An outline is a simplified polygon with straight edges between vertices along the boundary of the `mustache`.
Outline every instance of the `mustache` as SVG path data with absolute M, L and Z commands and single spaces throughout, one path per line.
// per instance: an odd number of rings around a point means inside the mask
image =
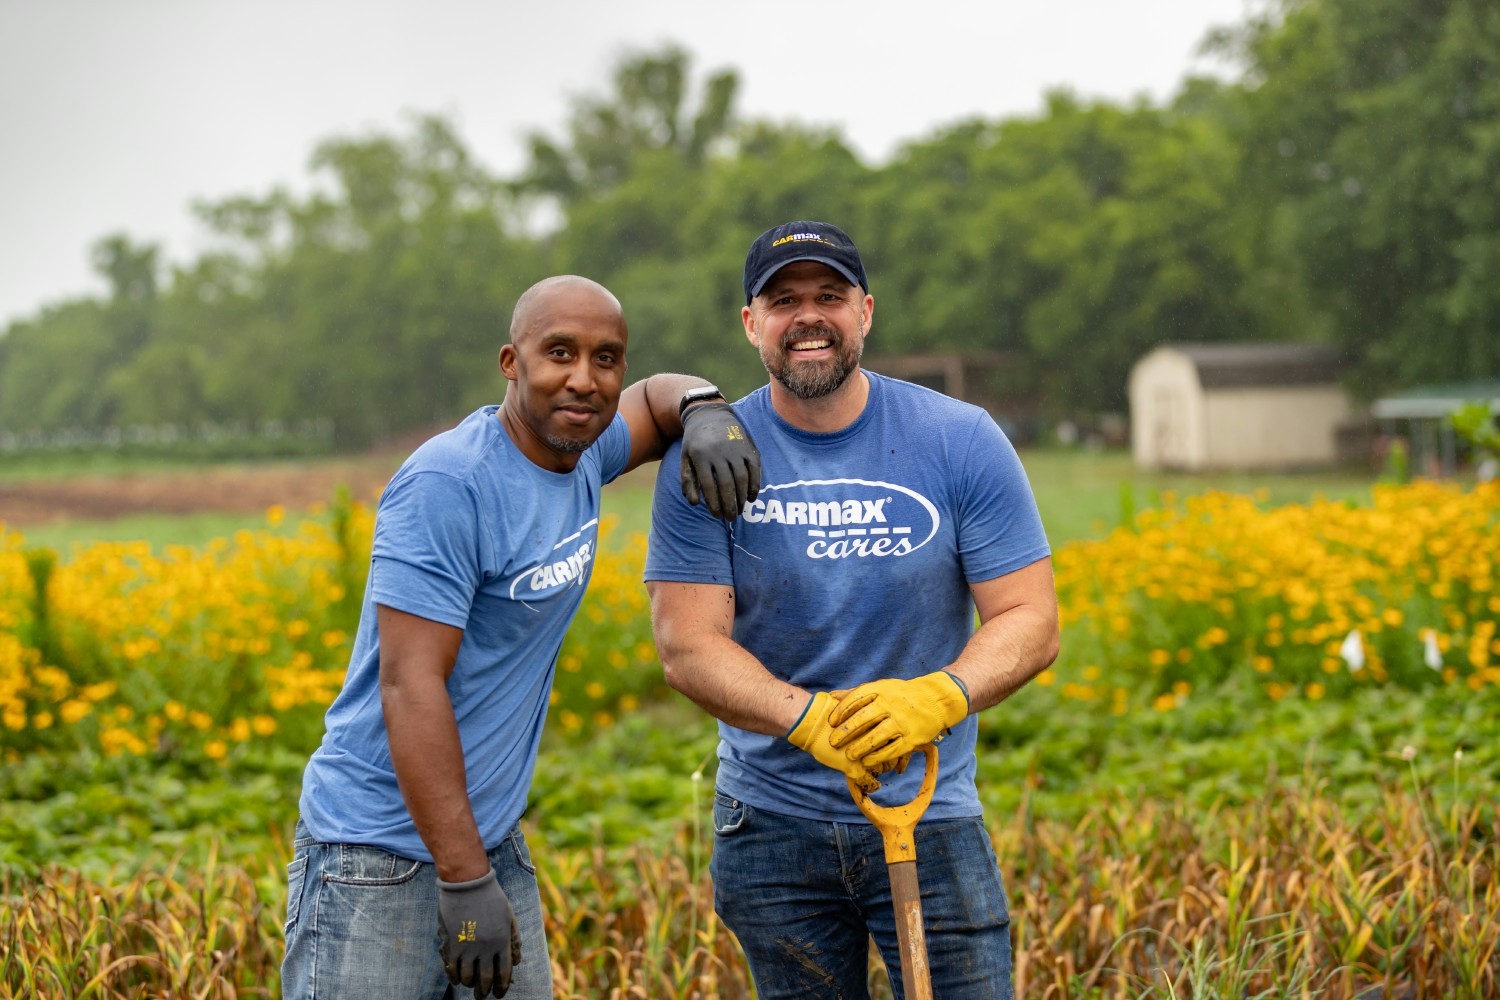
M 784 335 L 782 343 L 783 350 L 791 342 L 801 339 L 824 338 L 829 339 L 834 347 L 842 344 L 842 337 L 834 328 L 819 326 L 804 326 L 789 331 Z

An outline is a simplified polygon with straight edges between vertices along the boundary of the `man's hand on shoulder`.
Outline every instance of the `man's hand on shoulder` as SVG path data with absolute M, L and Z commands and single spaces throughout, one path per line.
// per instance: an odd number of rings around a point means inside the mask
M 694 506 L 702 501 L 713 516 L 728 521 L 736 520 L 747 505 L 755 499 L 760 488 L 761 468 L 759 451 L 729 404 L 723 401 L 693 402 L 682 414 L 681 486 L 684 497 Z

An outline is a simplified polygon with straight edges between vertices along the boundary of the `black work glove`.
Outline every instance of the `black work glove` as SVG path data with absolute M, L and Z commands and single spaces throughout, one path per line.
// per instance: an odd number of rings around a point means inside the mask
M 705 402 L 691 405 L 683 415 L 681 482 L 683 496 L 695 506 L 701 499 L 714 516 L 727 521 L 736 519 L 747 504 L 754 500 L 760 488 L 761 466 L 759 451 L 727 402 Z
M 476 997 L 481 998 L 492 992 L 494 997 L 503 997 L 510 987 L 513 966 L 521 961 L 519 930 L 510 904 L 492 869 L 482 876 L 468 882 L 450 883 L 439 879 L 439 926 L 441 954 L 450 983 L 472 987 Z

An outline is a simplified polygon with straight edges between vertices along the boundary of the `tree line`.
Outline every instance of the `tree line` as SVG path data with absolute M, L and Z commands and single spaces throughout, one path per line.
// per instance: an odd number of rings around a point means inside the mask
M 415 429 L 445 425 L 502 392 L 494 361 L 518 293 L 547 273 L 576 272 L 602 281 L 622 299 L 631 328 L 630 365 L 636 378 L 660 370 L 691 370 L 738 394 L 765 379 L 738 326 L 744 249 L 767 226 L 804 216 L 838 222 L 860 243 L 878 305 L 869 352 L 986 351 L 1004 359 L 992 389 L 1022 410 L 1052 417 L 1124 411 L 1128 366 L 1163 341 L 1318 340 L 1340 345 L 1351 390 L 1365 399 L 1411 383 L 1500 378 L 1500 4 L 1487 0 L 1284 0 L 1205 41 L 1240 67 L 1236 80 L 1191 79 L 1166 103 L 1086 101 L 1058 90 L 1037 116 L 955 122 L 905 145 L 884 165 L 865 164 L 835 130 L 741 117 L 733 69 L 695 76 L 690 54 L 673 46 L 624 58 L 605 92 L 577 100 L 557 133 L 532 135 L 524 168 L 504 178 L 475 160 L 449 121 L 421 116 L 403 133 L 327 139 L 311 155 L 316 191 L 297 197 L 282 188 L 194 206 L 215 248 L 169 266 L 158 247 L 113 233 L 91 249 L 111 292 L 51 306 L 0 334 L 0 430 L 216 421 L 331 421 L 337 445 L 351 448 Z

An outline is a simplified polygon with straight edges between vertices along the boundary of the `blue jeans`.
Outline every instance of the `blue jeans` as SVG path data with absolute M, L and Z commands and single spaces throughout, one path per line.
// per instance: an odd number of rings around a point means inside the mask
M 871 824 L 807 820 L 759 810 L 718 793 L 714 805 L 715 845 L 711 861 L 716 911 L 738 939 L 746 955 L 760 1000 L 867 1000 L 868 940 L 873 938 L 883 958 L 896 1000 L 904 1000 L 895 918 L 881 835 Z M 981 818 L 921 822 L 916 829 L 917 864 L 933 992 L 936 1000 L 1010 1000 L 1013 995 L 1008 907 L 993 847 Z
M 287 945 L 282 971 L 283 996 L 289 1000 L 323 1000 L 362 996 L 440 1000 L 445 997 L 471 998 L 471 988 L 450 986 L 440 957 L 438 929 L 438 896 L 435 867 L 369 846 L 315 842 L 300 822 L 296 828 L 293 859 L 288 866 L 288 897 L 285 929 Z M 552 977 L 535 872 L 522 832 L 516 826 L 488 856 L 515 913 L 521 934 L 523 960 L 516 967 L 506 1000 L 552 1000 Z

